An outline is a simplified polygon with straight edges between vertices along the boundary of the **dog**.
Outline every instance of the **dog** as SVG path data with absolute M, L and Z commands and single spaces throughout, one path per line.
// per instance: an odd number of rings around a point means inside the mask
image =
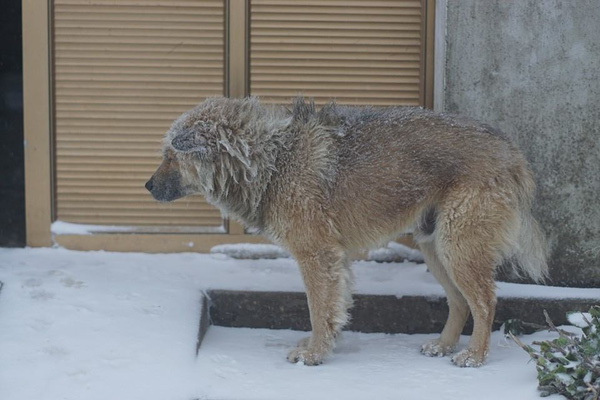
M 515 272 L 539 282 L 547 277 L 546 248 L 543 234 L 531 213 L 535 184 L 525 158 L 503 133 L 487 125 L 462 117 L 414 107 L 394 107 L 386 108 L 342 106 L 332 102 L 317 110 L 313 102 L 298 96 L 290 108 L 262 104 L 257 98 L 209 98 L 174 121 L 164 138 L 162 163 L 145 186 L 156 200 L 165 202 L 198 192 L 228 216 L 260 232 L 289 251 L 297 261 L 306 289 L 313 333 L 288 354 L 288 361 L 318 366 L 333 349 L 336 337 L 349 318 L 352 285 L 351 256 L 362 249 L 375 247 L 412 228 L 429 270 L 445 289 L 449 308 L 448 319 L 438 339 L 423 345 L 421 352 L 428 356 L 443 356 L 453 353 L 469 313 L 473 315 L 474 329 L 467 348 L 455 354 L 450 360 L 459 367 L 481 366 L 487 356 L 496 302 L 494 275 L 498 265 L 510 261 Z

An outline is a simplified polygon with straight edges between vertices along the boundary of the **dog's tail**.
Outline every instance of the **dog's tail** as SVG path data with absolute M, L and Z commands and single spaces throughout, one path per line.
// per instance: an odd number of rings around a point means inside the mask
M 548 276 L 548 268 L 546 260 L 547 252 L 547 248 L 544 235 L 537 222 L 532 216 L 530 211 L 526 209 L 521 215 L 520 227 L 517 246 L 513 255 L 514 260 L 513 265 L 518 275 L 526 275 L 537 282 L 542 282 L 546 280 Z
M 527 276 L 537 282 L 544 282 L 548 277 L 548 266 L 546 261 L 547 255 L 547 246 L 544 234 L 531 212 L 535 188 L 535 185 L 531 171 L 527 167 L 521 168 L 513 174 L 513 180 L 517 184 L 518 222 L 516 223 L 518 231 L 514 237 L 515 241 L 509 259 L 517 276 Z

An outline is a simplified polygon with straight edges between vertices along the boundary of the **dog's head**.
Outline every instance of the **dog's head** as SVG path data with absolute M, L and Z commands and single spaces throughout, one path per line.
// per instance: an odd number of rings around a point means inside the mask
M 243 117 L 248 108 L 254 106 L 255 100 L 237 100 L 222 98 L 209 98 L 201 104 L 185 113 L 175 120 L 166 135 L 163 144 L 163 161 L 145 186 L 156 200 L 164 202 L 172 201 L 187 195 L 199 193 L 210 199 L 215 186 L 216 174 L 236 180 L 247 179 L 252 175 L 250 161 L 250 148 Z M 232 173 L 224 174 L 223 167 L 231 167 L 235 165 L 239 166 L 235 169 L 242 174 L 241 178 Z

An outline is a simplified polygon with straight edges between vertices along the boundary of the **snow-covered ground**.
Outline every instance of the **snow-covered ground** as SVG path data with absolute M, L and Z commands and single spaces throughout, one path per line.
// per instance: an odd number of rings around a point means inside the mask
M 258 399 L 430 399 L 537 399 L 535 369 L 524 352 L 497 332 L 493 334 L 490 361 L 481 369 L 458 369 L 449 360 L 423 357 L 418 352 L 420 345 L 436 335 L 397 335 L 345 333 L 334 355 L 318 368 L 288 364 L 285 360 L 286 350 L 307 333 L 290 331 L 276 331 L 211 327 L 196 358 L 195 351 L 201 291 L 209 289 L 278 290 L 302 290 L 301 278 L 293 260 L 236 260 L 221 254 L 150 254 L 67 251 L 63 249 L 0 249 L 0 281 L 5 282 L 0 294 L 0 400 L 92 400 L 121 399 L 125 400 Z M 354 267 L 358 293 L 441 296 L 442 290 L 422 265 L 357 262 Z M 572 289 L 499 284 L 499 296 L 568 297 L 600 298 L 600 289 Z M 548 332 L 524 337 L 525 343 L 553 336 Z

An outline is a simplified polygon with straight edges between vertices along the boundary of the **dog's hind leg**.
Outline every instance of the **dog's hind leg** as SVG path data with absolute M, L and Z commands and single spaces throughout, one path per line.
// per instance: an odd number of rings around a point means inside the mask
M 453 352 L 458 341 L 469 314 L 469 307 L 466 300 L 447 273 L 444 267 L 441 263 L 437 255 L 433 241 L 419 243 L 419 246 L 424 256 L 426 264 L 429 270 L 442 286 L 446 293 L 449 310 L 449 314 L 445 325 L 439 338 L 423 345 L 421 351 L 424 355 L 441 357 Z
M 468 347 L 455 355 L 451 360 L 457 365 L 463 367 L 479 367 L 484 361 L 488 351 L 492 324 L 494 319 L 496 302 L 494 272 L 511 240 L 511 230 L 516 219 L 511 204 L 510 195 L 503 196 L 497 188 L 482 188 L 456 187 L 447 197 L 441 207 L 434 242 L 437 254 L 449 277 L 468 303 L 474 322 L 473 332 Z
M 495 288 L 492 272 L 488 273 L 491 263 L 490 258 L 477 258 L 471 259 L 464 259 L 451 263 L 452 275 L 453 280 L 467 301 L 472 314 L 474 323 L 473 332 L 467 348 L 461 351 L 452 357 L 452 362 L 461 367 L 477 367 L 483 364 L 488 353 L 492 323 L 494 319 L 496 303 Z
M 332 248 L 313 252 L 300 251 L 294 254 L 299 264 L 306 289 L 312 328 L 312 333 L 309 339 L 302 340 L 297 347 L 288 354 L 288 361 L 293 362 L 301 361 L 306 365 L 317 365 L 322 363 L 324 358 L 333 348 L 335 344 L 335 339 L 341 329 L 347 322 L 349 317 L 347 311 L 352 302 L 350 290 L 352 278 L 349 266 L 349 258 L 343 251 Z

